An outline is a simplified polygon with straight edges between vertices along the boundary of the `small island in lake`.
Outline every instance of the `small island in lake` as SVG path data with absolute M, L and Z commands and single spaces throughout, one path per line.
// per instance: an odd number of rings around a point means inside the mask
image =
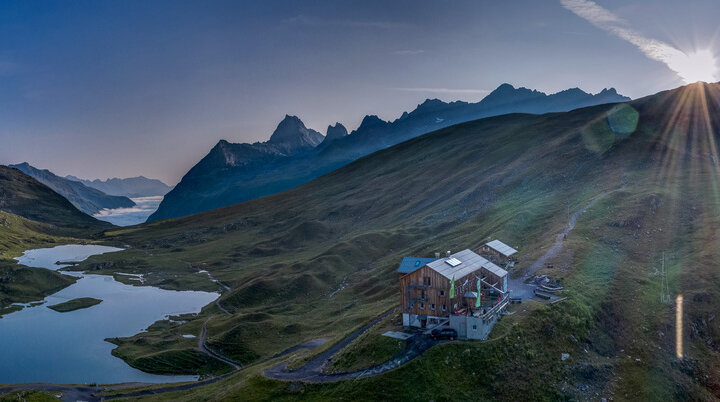
M 69 301 L 50 306 L 47 307 L 59 312 L 68 312 L 76 310 L 81 309 L 87 308 L 98 304 L 102 302 L 102 300 L 89 297 L 83 297 L 70 300 Z

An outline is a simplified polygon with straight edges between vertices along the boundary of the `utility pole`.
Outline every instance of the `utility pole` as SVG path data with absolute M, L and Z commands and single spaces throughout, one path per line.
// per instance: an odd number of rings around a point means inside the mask
M 665 266 L 665 253 L 663 252 L 662 262 L 661 269 L 661 303 L 667 304 L 671 303 L 669 291 L 669 286 L 667 278 L 667 274 Z

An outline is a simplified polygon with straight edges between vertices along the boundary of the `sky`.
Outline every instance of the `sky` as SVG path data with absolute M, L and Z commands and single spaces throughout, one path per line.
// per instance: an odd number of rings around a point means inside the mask
M 720 4 L 716 0 L 671 2 L 606 0 L 456 1 L 217 1 L 100 0 L 50 1 L 0 0 L 0 165 L 27 161 L 37 167 L 90 179 L 144 175 L 174 184 L 220 140 L 251 142 L 267 140 L 284 114 L 298 115 L 307 126 L 324 133 L 328 125 L 339 121 L 352 131 L 367 113 L 393 120 L 428 98 L 477 101 L 504 82 L 552 93 L 575 86 L 594 94 L 609 86 L 633 99 L 684 84 L 682 73 L 720 53 L 718 19 Z M 698 51 L 698 57 L 686 59 L 685 55 Z

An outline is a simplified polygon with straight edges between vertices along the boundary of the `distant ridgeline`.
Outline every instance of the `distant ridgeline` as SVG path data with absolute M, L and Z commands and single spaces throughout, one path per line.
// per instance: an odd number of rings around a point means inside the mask
M 135 202 L 124 196 L 115 196 L 106 194 L 99 190 L 90 188 L 79 182 L 60 177 L 47 170 L 41 170 L 34 167 L 25 162 L 17 165 L 8 165 L 12 168 L 17 169 L 39 181 L 67 199 L 79 210 L 89 215 L 93 215 L 103 209 L 128 208 L 135 206 Z
M 19 170 L 5 166 L 0 165 L 0 210 L 32 221 L 39 222 L 48 226 L 34 226 L 32 230 L 46 232 L 51 228 L 53 232 L 59 231 L 65 233 L 65 229 L 89 229 L 93 231 L 113 227 L 108 223 L 102 222 L 80 211 L 64 197 L 39 181 Z
M 630 101 L 630 98 L 620 95 L 612 88 L 593 95 L 576 88 L 549 95 L 538 91 L 503 84 L 478 103 L 457 101 L 448 103 L 435 99 L 428 99 L 411 112 L 404 112 L 400 118 L 389 123 L 375 116 L 366 116 L 359 127 L 349 134 L 341 123 L 328 127 L 325 136 L 305 126 L 296 116 L 286 116 L 267 142 L 235 144 L 222 140 L 197 164 L 186 174 L 178 185 L 166 195 L 158 210 L 147 221 L 183 216 L 230 205 L 287 190 L 334 170 L 361 157 L 418 136 L 452 125 L 491 116 L 513 113 L 541 114 L 551 112 L 561 112 L 599 104 Z
M 163 196 L 173 188 L 156 179 L 150 179 L 143 176 L 128 178 L 114 178 L 103 180 L 96 179 L 92 180 L 81 179 L 71 175 L 64 177 L 69 180 L 80 182 L 86 186 L 103 192 L 109 195 L 130 197 L 131 198 L 158 196 Z

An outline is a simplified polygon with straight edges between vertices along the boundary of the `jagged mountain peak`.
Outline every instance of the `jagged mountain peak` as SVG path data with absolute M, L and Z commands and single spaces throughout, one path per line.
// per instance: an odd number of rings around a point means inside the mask
M 557 93 L 569 93 L 586 94 L 590 94 L 586 92 L 577 87 L 573 87 L 559 92 Z
M 326 132 L 325 141 L 331 141 L 342 138 L 348 135 L 348 132 L 344 125 L 336 121 L 335 125 L 329 125 Z
M 532 90 L 524 87 L 520 87 L 516 88 L 512 85 L 504 82 L 479 102 L 482 103 L 487 103 L 498 102 L 511 101 L 545 97 L 545 93 L 536 90 Z
M 387 125 L 389 123 L 381 119 L 376 115 L 366 115 L 363 119 L 359 127 L 358 128 L 358 132 L 360 129 L 364 129 L 372 127 L 379 126 Z
M 282 121 L 280 122 L 270 138 L 268 142 L 272 143 L 285 142 L 289 140 L 292 141 L 303 135 L 308 130 L 302 121 L 296 116 L 286 114 Z

